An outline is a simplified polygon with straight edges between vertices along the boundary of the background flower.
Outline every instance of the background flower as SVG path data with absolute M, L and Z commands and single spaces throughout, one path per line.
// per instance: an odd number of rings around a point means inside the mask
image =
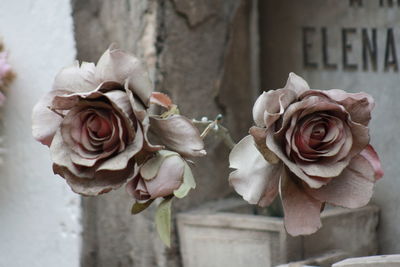
M 230 154 L 230 165 L 237 170 L 230 174 L 230 182 L 238 193 L 251 204 L 269 205 L 279 192 L 281 196 L 285 215 L 285 225 L 288 232 L 293 235 L 314 233 L 321 225 L 319 214 L 325 202 L 349 208 L 356 208 L 366 205 L 372 196 L 374 182 L 384 175 L 377 154 L 369 144 L 369 134 L 368 125 L 374 104 L 372 97 L 365 93 L 351 94 L 337 89 L 325 91 L 310 90 L 308 84 L 300 77 L 291 73 L 285 88 L 265 92 L 256 100 L 253 110 L 253 115 L 256 125 L 250 129 L 250 134 L 237 144 Z

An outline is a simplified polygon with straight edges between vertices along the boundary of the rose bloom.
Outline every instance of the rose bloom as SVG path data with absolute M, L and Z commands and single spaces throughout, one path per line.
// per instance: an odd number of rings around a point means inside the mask
M 230 155 L 230 167 L 237 169 L 230 174 L 229 180 L 234 189 L 249 203 L 267 207 L 279 193 L 283 203 L 285 227 L 291 235 L 310 234 L 321 228 L 320 213 L 326 203 L 349 208 L 357 208 L 366 205 L 372 196 L 375 181 L 383 176 L 380 161 L 370 142 L 368 125 L 374 105 L 372 97 L 365 93 L 350 93 L 337 89 L 323 91 L 319 90 L 310 90 L 308 84 L 300 77 L 291 72 L 285 88 L 265 92 L 258 98 L 253 107 L 253 117 L 256 125 L 250 129 L 250 133 L 235 146 Z
M 32 128 L 35 139 L 50 147 L 54 173 L 63 176 L 74 192 L 84 195 L 92 196 L 104 193 L 119 187 L 138 174 L 139 166 L 145 158 L 164 147 L 169 148 L 186 157 L 205 155 L 204 145 L 196 128 L 186 117 L 175 115 L 164 118 L 157 116 L 149 116 L 148 110 L 152 97 L 153 86 L 145 69 L 137 58 L 122 51 L 111 47 L 102 55 L 97 64 L 84 62 L 65 68 L 56 76 L 53 86 L 53 90 L 44 96 L 34 107 L 32 119 L 33 123 Z M 156 129 L 155 133 L 162 142 L 156 145 L 150 143 L 148 137 L 151 126 Z
M 7 58 L 8 60 L 8 53 L 4 52 L 0 52 L 0 86 L 3 82 L 1 81 L 6 78 L 9 74 L 11 72 L 11 68 L 10 63 L 9 65 Z

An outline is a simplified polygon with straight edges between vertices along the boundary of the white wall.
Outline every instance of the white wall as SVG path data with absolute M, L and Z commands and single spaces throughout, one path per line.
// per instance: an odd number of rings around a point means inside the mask
M 81 235 L 80 216 L 80 198 L 71 192 L 63 179 L 52 174 L 49 152 L 47 148 L 34 141 L 31 135 L 31 110 L 38 98 L 51 88 L 53 78 L 60 68 L 73 62 L 76 55 L 72 24 L 70 0 L 0 0 L 0 34 L 11 53 L 10 60 L 18 76 L 11 88 L 5 112 L 5 118 L 8 152 L 5 165 L 0 167 L 0 267 L 74 267 L 79 265 Z

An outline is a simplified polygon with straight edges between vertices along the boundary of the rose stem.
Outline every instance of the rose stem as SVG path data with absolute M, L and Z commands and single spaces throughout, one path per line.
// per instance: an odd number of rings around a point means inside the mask
M 203 139 L 211 132 L 215 133 L 218 136 L 224 141 L 225 145 L 231 149 L 235 146 L 235 143 L 231 137 L 228 129 L 222 126 L 220 123 L 223 117 L 220 113 L 215 119 L 215 120 L 211 121 L 204 117 L 201 121 L 193 120 L 194 125 L 200 125 L 202 126 L 207 125 L 203 132 L 201 133 L 200 137 Z

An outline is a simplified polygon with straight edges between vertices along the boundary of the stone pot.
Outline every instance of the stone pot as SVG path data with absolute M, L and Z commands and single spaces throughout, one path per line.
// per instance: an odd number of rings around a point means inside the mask
M 260 215 L 260 209 L 251 206 L 242 200 L 234 199 L 226 199 L 213 203 L 209 203 L 199 209 L 177 215 L 177 222 L 183 267 L 216 267 L 227 266 L 231 267 L 256 266 L 268 267 L 292 261 L 296 261 L 313 257 L 335 250 L 339 250 L 352 257 L 371 255 L 377 253 L 377 236 L 376 229 L 378 224 L 379 208 L 371 205 L 358 209 L 350 210 L 336 207 L 328 208 L 321 214 L 323 227 L 317 232 L 308 236 L 293 237 L 286 233 L 282 218 Z

